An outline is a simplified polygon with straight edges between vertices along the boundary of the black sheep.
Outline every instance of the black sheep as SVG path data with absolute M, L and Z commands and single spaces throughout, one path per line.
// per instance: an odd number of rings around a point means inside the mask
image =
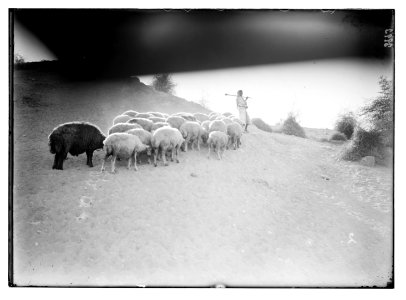
M 68 153 L 75 156 L 86 152 L 87 156 L 87 164 L 89 167 L 93 167 L 92 159 L 93 153 L 95 150 L 103 148 L 103 142 L 106 137 L 97 126 L 86 122 L 71 122 L 69 123 L 62 124 L 55 128 L 49 136 L 49 140 L 50 152 L 55 155 L 54 163 L 52 168 L 63 170 L 63 162 L 66 158 Z

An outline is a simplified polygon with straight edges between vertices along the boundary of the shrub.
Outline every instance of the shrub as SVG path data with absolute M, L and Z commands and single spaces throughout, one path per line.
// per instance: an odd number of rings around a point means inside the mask
M 331 141 L 347 141 L 347 139 L 346 135 L 340 132 L 336 133 L 334 133 L 330 138 Z
M 353 113 L 346 113 L 348 114 L 341 115 L 336 122 L 335 126 L 335 130 L 345 135 L 347 139 L 351 139 L 352 136 L 357 123 Z
M 292 135 L 304 138 L 306 137 L 305 133 L 303 129 L 296 120 L 296 118 L 293 114 L 289 114 L 288 118 L 284 121 L 281 130 L 281 132 L 288 135 Z
M 355 131 L 352 141 L 344 151 L 342 155 L 343 159 L 351 161 L 356 161 L 360 159 L 365 156 L 374 156 L 378 159 L 384 159 L 384 145 L 382 139 L 382 133 L 376 130 L 367 131 L 359 127 Z
M 382 139 L 385 145 L 393 147 L 393 88 L 392 81 L 382 76 L 381 76 L 379 80 L 380 90 L 379 95 L 361 110 L 361 115 L 365 116 L 371 123 L 374 130 L 378 131 L 382 133 Z
M 25 63 L 25 60 L 22 55 L 21 55 L 17 53 L 15 53 L 14 56 L 14 64 L 17 65 L 21 65 Z
M 252 118 L 251 121 L 258 129 L 268 132 L 272 132 L 272 129 L 270 125 L 265 122 L 260 118 Z
M 152 85 L 155 90 L 164 92 L 169 94 L 173 94 L 176 85 L 173 81 L 171 75 L 167 73 L 162 73 L 164 74 L 156 74 L 153 76 L 153 80 Z

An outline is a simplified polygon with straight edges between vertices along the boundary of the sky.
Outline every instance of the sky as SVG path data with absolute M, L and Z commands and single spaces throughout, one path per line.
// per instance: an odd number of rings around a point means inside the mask
M 26 62 L 38 61 L 45 60 L 55 60 L 56 58 L 54 54 L 40 41 L 33 35 L 23 26 L 17 22 L 14 22 L 14 53 L 22 55 L 22 56 Z
M 340 59 L 320 60 L 279 64 L 201 72 L 179 73 L 173 73 L 172 78 L 176 85 L 175 90 L 176 95 L 191 101 L 199 102 L 203 97 L 211 110 L 237 114 L 234 97 L 225 96 L 226 93 L 235 95 L 239 89 L 243 90 L 244 95 L 253 98 L 248 100 L 248 112 L 251 117 L 259 117 L 270 124 L 275 124 L 292 112 L 297 115 L 297 119 L 302 126 L 317 128 L 333 128 L 335 121 L 340 113 L 351 111 L 355 112 L 362 106 L 376 96 L 379 90 L 378 81 L 382 74 L 392 80 L 392 66 L 380 60 L 366 59 L 348 59 Z M 149 85 L 152 81 L 152 75 L 140 76 L 141 81 Z

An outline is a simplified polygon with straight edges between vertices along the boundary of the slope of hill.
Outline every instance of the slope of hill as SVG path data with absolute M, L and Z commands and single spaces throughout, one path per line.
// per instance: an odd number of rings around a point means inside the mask
M 100 83 L 67 83 L 62 80 L 24 71 L 16 74 L 14 105 L 14 277 L 17 284 L 93 285 L 204 286 L 220 283 L 231 286 L 386 286 L 392 279 L 392 170 L 384 167 L 369 168 L 361 165 L 336 160 L 342 146 L 261 131 L 252 126 L 249 134 L 244 134 L 241 149 L 226 151 L 224 160 L 207 159 L 207 148 L 180 154 L 180 164 L 172 163 L 167 167 L 142 164 L 137 172 L 125 169 L 126 161 L 117 162 L 118 173 L 100 172 L 102 152 L 96 152 L 93 168 L 86 167 L 86 156 L 68 157 L 64 171 L 51 170 L 53 158 L 48 149 L 47 136 L 55 125 L 72 120 L 87 120 L 99 125 L 105 132 L 114 116 L 127 109 L 170 112 L 181 111 L 205 111 L 194 104 L 161 94 L 155 94 L 142 85 L 137 87 L 108 82 Z

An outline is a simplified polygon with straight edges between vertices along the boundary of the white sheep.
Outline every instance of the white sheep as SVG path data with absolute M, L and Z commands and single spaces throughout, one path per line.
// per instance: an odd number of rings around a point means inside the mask
M 220 115 L 216 114 L 212 114 L 214 115 L 209 116 L 209 120 L 211 121 L 216 120 L 220 118 Z
M 179 116 L 183 118 L 188 121 L 192 121 L 196 122 L 198 120 L 192 115 L 194 114 L 183 112 L 179 112 L 171 115 L 174 116 Z
M 158 117 L 154 117 L 156 116 L 148 118 L 150 120 L 155 123 L 160 122 L 166 122 L 166 118 Z
M 151 128 L 151 132 L 153 132 L 157 129 L 165 126 L 170 126 L 170 124 L 166 122 L 156 122 L 158 123 L 154 123 Z
M 201 113 L 194 113 L 193 115 L 199 122 L 203 122 L 207 120 L 209 120 L 209 119 L 208 115 Z
M 133 110 L 129 110 L 121 114 L 123 115 L 127 115 L 133 118 L 138 114 L 140 113 L 138 112 Z
M 220 131 L 226 133 L 227 133 L 227 131 L 226 124 L 221 120 L 214 120 L 210 122 L 209 127 L 209 133 L 213 131 Z
M 123 123 L 118 123 L 114 125 L 108 130 L 108 133 L 109 135 L 115 133 L 121 132 L 125 132 L 131 129 L 140 128 L 142 128 L 141 125 L 137 124 Z
M 231 118 L 225 117 L 221 119 L 226 125 L 228 125 L 234 122 L 230 119 Z
M 200 142 L 201 140 L 206 141 L 205 134 L 206 132 L 201 126 L 198 122 L 186 121 L 181 126 L 179 130 L 185 140 L 185 152 L 187 152 L 188 143 L 192 141 L 192 151 L 193 149 L 193 145 L 196 144 L 197 148 L 200 152 Z
M 183 117 L 177 116 L 171 116 L 166 119 L 166 122 L 170 124 L 171 127 L 178 129 L 180 129 L 180 126 L 186 121 Z
M 149 146 L 147 149 L 148 163 L 149 165 L 151 162 L 151 158 L 150 160 L 151 154 L 151 142 L 152 134 L 149 132 L 141 128 L 137 128 L 135 129 L 131 129 L 125 133 L 132 134 L 138 137 L 143 144 Z M 139 161 L 138 161 L 139 163 L 141 162 Z
M 232 121 L 237 123 L 241 125 L 242 126 L 244 126 L 244 124 L 239 118 L 235 117 L 230 117 L 230 118 Z
M 136 165 L 136 156 L 138 152 L 144 151 L 149 147 L 142 143 L 138 137 L 134 135 L 126 133 L 113 133 L 107 137 L 104 141 L 104 146 L 105 156 L 102 165 L 101 171 L 105 171 L 105 164 L 109 156 L 112 156 L 111 170 L 114 174 L 115 170 L 115 162 L 117 157 L 124 158 L 128 158 L 128 164 L 127 168 L 130 169 L 131 167 L 131 161 L 134 160 L 134 170 L 137 171 L 138 169 Z
M 114 125 L 118 123 L 125 123 L 132 118 L 133 117 L 131 117 L 127 115 L 118 115 L 120 116 L 116 116 L 113 120 L 113 125 Z
M 154 122 L 146 118 L 142 118 L 136 117 L 137 118 L 133 118 L 127 121 L 127 123 L 134 124 L 138 124 L 144 129 L 148 131 L 151 131 L 151 128 Z
M 148 113 L 154 117 L 156 117 L 165 118 L 163 113 L 157 112 L 146 112 Z
M 157 165 L 157 156 L 160 149 L 162 154 L 162 159 L 166 167 L 168 164 L 166 160 L 166 150 L 172 150 L 172 161 L 174 160 L 174 156 L 176 153 L 176 162 L 179 163 L 178 156 L 179 150 L 183 142 L 185 141 L 182 135 L 178 129 L 170 127 L 162 127 L 153 132 L 151 143 L 154 153 L 154 162 L 155 168 Z
M 139 113 L 134 117 L 139 118 L 148 118 L 154 116 L 148 113 Z
M 235 150 L 240 147 L 241 143 L 241 137 L 243 133 L 243 129 L 238 123 L 234 122 L 232 123 L 227 125 L 227 133 L 229 137 L 229 145 L 234 147 L 234 151 Z
M 205 120 L 207 121 L 203 121 L 201 124 L 201 125 L 208 133 L 209 129 L 209 126 L 211 122 L 210 120 Z
M 226 133 L 219 131 L 213 131 L 209 133 L 208 144 L 208 159 L 210 159 L 210 154 L 212 146 L 214 151 L 214 148 L 216 152 L 219 160 L 224 156 L 224 153 L 226 148 L 228 144 L 228 136 Z M 222 154 L 220 154 L 221 149 L 222 150 Z

